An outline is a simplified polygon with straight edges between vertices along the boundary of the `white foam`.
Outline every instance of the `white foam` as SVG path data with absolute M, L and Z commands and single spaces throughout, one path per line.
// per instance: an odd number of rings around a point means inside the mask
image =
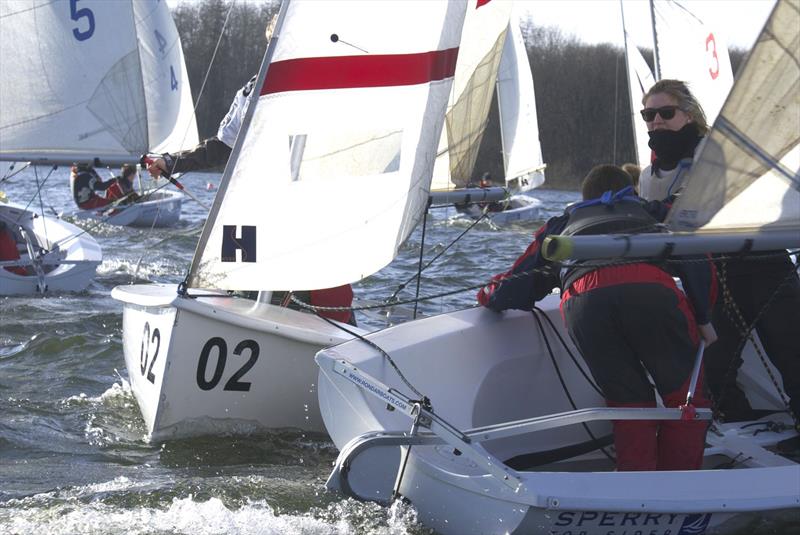
M 408 534 L 407 522 L 414 520 L 407 505 L 382 511 L 386 522 L 364 522 L 362 504 L 347 500 L 330 505 L 327 510 L 318 512 L 325 518 L 317 518 L 313 513 L 293 514 L 276 514 L 271 506 L 263 501 L 254 501 L 236 509 L 229 509 L 218 497 L 199 502 L 190 497 L 175 500 L 165 509 L 146 507 L 124 510 L 98 502 L 86 504 L 71 500 L 69 504 L 61 503 L 52 508 L 7 507 L 0 511 L 0 534 L 25 533 L 46 533 L 54 535 L 124 533 L 130 534 L 161 533 L 272 535 L 399 535 Z M 97 490 L 115 490 L 132 484 L 125 478 L 118 478 L 111 482 L 87 487 Z

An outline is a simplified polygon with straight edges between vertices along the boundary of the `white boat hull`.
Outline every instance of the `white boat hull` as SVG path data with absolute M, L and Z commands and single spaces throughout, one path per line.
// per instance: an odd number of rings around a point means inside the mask
M 12 232 L 21 244 L 23 240 L 19 232 L 20 226 L 37 244 L 33 252 L 38 253 L 42 247 L 52 251 L 57 243 L 59 251 L 41 258 L 41 276 L 37 273 L 30 261 L 30 256 L 27 250 L 21 251 L 21 261 L 29 264 L 24 266 L 30 274 L 20 275 L 0 267 L 0 295 L 30 295 L 44 292 L 75 292 L 84 290 L 95 277 L 97 266 L 102 262 L 102 253 L 99 245 L 95 239 L 81 229 L 65 221 L 52 217 L 42 216 L 13 204 L 0 204 L 0 218 L 7 223 Z
M 111 225 L 141 227 L 166 227 L 175 225 L 180 218 L 183 194 L 179 192 L 163 190 L 147 194 L 146 200 L 130 204 L 122 205 L 112 208 L 107 207 L 93 210 L 81 210 L 74 213 L 75 218 L 100 221 Z
M 397 489 L 417 509 L 420 522 L 442 534 L 539 533 L 569 534 L 650 533 L 658 534 L 701 533 L 714 527 L 727 531 L 757 515 L 797 515 L 800 508 L 800 466 L 760 447 L 797 435 L 792 431 L 768 431 L 765 426 L 717 425 L 717 431 L 709 433 L 706 461 L 709 468 L 739 456 L 741 470 L 706 470 L 687 472 L 614 472 L 612 463 L 592 447 L 580 449 L 592 439 L 580 424 L 469 442 L 480 458 L 503 468 L 522 483 L 517 491 L 451 444 L 410 446 L 407 462 Z M 532 314 L 514 311 L 498 314 L 482 308 L 469 309 L 403 324 L 367 336 L 390 355 L 409 383 L 430 400 L 435 414 L 462 432 L 475 428 L 572 411 L 553 362 L 578 408 L 604 407 L 603 399 L 578 372 L 584 363 L 564 332 L 556 294 L 538 303 L 557 328 L 578 361 L 573 362 L 546 322 L 543 326 L 553 351 L 552 360 Z M 402 451 L 398 445 L 364 448 L 365 434 L 410 431 L 412 422 L 399 406 L 389 411 L 390 401 L 364 389 L 340 371 L 349 365 L 414 400 L 419 398 L 375 349 L 356 340 L 318 352 L 320 404 L 328 433 L 342 452 L 328 485 L 362 499 L 386 501 L 395 485 Z M 750 400 L 762 408 L 781 408 L 766 387 Z M 593 436 L 601 441 L 611 433 L 609 421 L 589 421 Z M 788 414 L 777 414 L 773 418 L 788 425 Z M 760 378 L 747 384 L 764 385 Z
M 542 221 L 548 218 L 542 209 L 542 202 L 535 198 L 524 194 L 517 194 L 510 197 L 504 210 L 496 212 L 489 212 L 488 217 L 493 223 L 500 226 L 518 223 L 523 223 L 533 221 Z M 463 212 L 461 212 L 476 220 L 483 215 L 483 208 L 474 203 Z
M 316 388 L 317 370 L 312 355 L 321 348 L 351 338 L 345 332 L 311 314 L 221 294 L 215 297 L 193 298 L 177 297 L 175 285 L 137 285 L 115 287 L 111 297 L 123 302 L 123 346 L 130 383 L 144 419 L 150 439 L 155 441 L 201 435 L 249 433 L 260 429 L 296 428 L 308 431 L 325 432 L 319 411 Z

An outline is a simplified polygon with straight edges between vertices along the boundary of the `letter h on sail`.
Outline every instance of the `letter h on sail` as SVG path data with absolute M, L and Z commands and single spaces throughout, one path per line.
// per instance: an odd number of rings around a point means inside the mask
M 237 262 L 236 251 L 241 249 L 241 262 L 256 262 L 256 226 L 241 226 L 241 237 L 237 236 L 237 225 L 223 225 L 223 236 L 221 250 L 221 262 Z

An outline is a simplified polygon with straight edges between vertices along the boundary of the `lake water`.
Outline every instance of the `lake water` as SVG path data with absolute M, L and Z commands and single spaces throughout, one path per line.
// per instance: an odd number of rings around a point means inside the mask
M 122 306 L 108 295 L 113 287 L 134 282 L 180 282 L 188 269 L 206 212 L 187 198 L 179 227 L 167 229 L 136 229 L 81 223 L 100 243 L 105 257 L 93 284 L 83 293 L 44 297 L 0 297 L 0 534 L 228 534 L 429 534 L 415 522 L 414 511 L 401 505 L 388 509 L 347 499 L 325 491 L 324 482 L 338 453 L 327 437 L 287 431 L 243 437 L 214 437 L 149 444 L 145 439 L 145 427 L 127 381 L 122 345 Z M 481 222 L 424 273 L 420 294 L 426 296 L 477 285 L 507 268 L 528 244 L 536 223 L 500 229 Z M 0 186 L 14 202 L 24 205 L 31 200 L 49 213 L 73 210 L 65 166 L 48 175 L 49 168 L 27 169 Z M 421 232 L 418 228 L 393 264 L 354 287 L 357 296 L 384 300 L 416 272 Z M 426 233 L 425 260 L 432 258 L 468 227 L 468 222 L 451 220 L 450 213 L 434 212 Z M 473 304 L 474 289 L 421 303 L 421 312 L 432 313 Z M 577 193 L 539 190 L 543 219 L 561 212 L 565 203 L 578 199 Z M 219 183 L 219 174 L 195 173 L 184 178 L 185 186 L 209 205 L 215 193 L 205 187 Z M 761 525 L 757 533 L 786 533 L 783 527 Z M 413 287 L 400 294 L 399 298 L 413 298 Z M 41 203 L 35 195 L 38 183 L 43 193 Z

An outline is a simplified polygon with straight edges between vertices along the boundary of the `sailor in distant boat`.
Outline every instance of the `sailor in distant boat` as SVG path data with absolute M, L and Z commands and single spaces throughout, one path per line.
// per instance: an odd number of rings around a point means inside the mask
M 17 241 L 5 221 L 0 220 L 0 261 L 11 261 L 20 259 L 20 255 L 17 246 Z M 25 268 L 21 266 L 7 266 L 3 268 L 9 272 L 24 276 L 28 274 Z
M 508 272 L 496 276 L 477 295 L 479 303 L 497 312 L 510 308 L 527 310 L 557 287 L 562 287 L 562 310 L 568 331 L 605 396 L 607 405 L 617 407 L 656 407 L 656 398 L 646 373 L 651 376 L 666 407 L 678 407 L 685 402 L 700 336 L 710 345 L 716 338 L 710 319 L 714 296 L 713 267 L 710 262 L 696 262 L 671 265 L 669 270 L 664 264 L 649 261 L 615 266 L 600 266 L 582 262 L 559 266 L 543 258 L 540 245 L 549 234 L 602 234 L 624 232 L 655 232 L 666 211 L 662 203 L 647 203 L 633 194 L 631 176 L 617 166 L 601 165 L 592 169 L 582 183 L 584 202 L 569 206 L 563 215 L 551 218 L 537 231 L 533 242 Z M 617 470 L 681 470 L 698 469 L 702 463 L 706 424 L 700 421 L 637 421 L 614 421 Z M 701 372 L 695 399 L 697 407 L 709 407 L 710 402 L 703 393 Z M 677 288 L 671 272 L 673 268 L 682 281 L 686 294 Z
M 796 333 L 800 320 L 800 282 L 796 267 L 785 250 L 754 253 L 735 259 L 717 260 L 717 271 L 720 277 L 722 298 L 718 301 L 713 313 L 713 322 L 719 335 L 719 341 L 705 351 L 707 379 L 715 405 L 726 421 L 750 420 L 756 417 L 745 394 L 736 383 L 737 371 L 743 362 L 741 355 L 749 328 L 757 318 L 755 328 L 769 358 L 782 375 L 784 391 L 790 399 L 788 408 L 800 430 L 800 338 Z M 644 95 L 642 116 L 647 124 L 656 160 L 641 173 L 641 196 L 649 200 L 663 200 L 680 193 L 681 184 L 691 166 L 693 154 L 708 130 L 703 109 L 683 81 L 665 79 L 658 82 Z
M 103 181 L 94 168 L 88 164 L 81 163 L 72 165 L 70 179 L 71 188 L 74 200 L 79 208 L 88 210 L 103 207 L 111 203 L 114 200 L 106 197 L 105 193 L 117 182 L 116 177 Z M 99 191 L 105 195 L 98 195 Z
M 136 166 L 129 164 L 123 164 L 119 176 L 114 177 L 114 182 L 106 192 L 106 198 L 112 201 L 119 201 L 119 204 L 129 204 L 137 201 L 140 196 L 133 190 L 133 178 L 136 173 Z

